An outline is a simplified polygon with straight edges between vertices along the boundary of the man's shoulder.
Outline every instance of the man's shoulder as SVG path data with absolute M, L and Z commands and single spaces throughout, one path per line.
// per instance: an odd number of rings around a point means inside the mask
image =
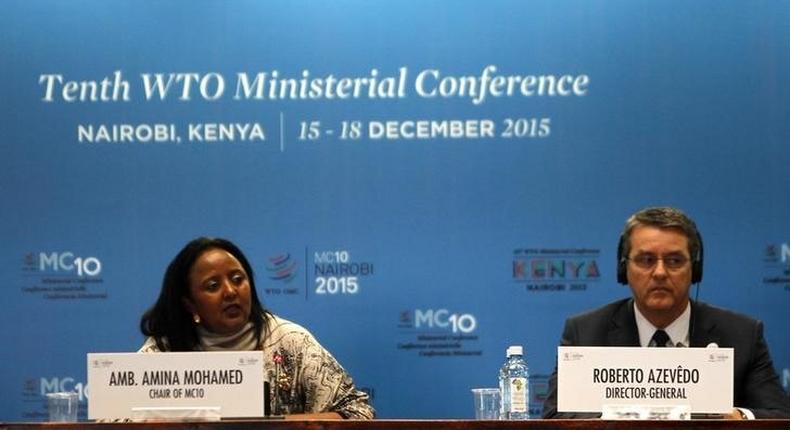
M 692 313 L 696 312 L 699 318 L 718 323 L 724 323 L 741 326 L 752 326 L 760 324 L 760 321 L 748 315 L 714 305 L 703 302 L 695 301 L 692 305 Z
M 578 323 L 589 323 L 598 321 L 611 319 L 612 316 L 621 312 L 628 310 L 629 305 L 632 306 L 632 298 L 626 298 L 624 299 L 618 300 L 599 307 L 576 314 L 570 317 L 569 320 Z

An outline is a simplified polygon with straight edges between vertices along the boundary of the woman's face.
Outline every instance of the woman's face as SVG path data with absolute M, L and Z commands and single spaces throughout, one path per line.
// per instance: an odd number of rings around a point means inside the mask
M 189 313 L 199 315 L 202 325 L 209 331 L 219 334 L 229 334 L 237 332 L 249 321 L 251 309 L 250 290 L 249 278 L 239 261 L 230 253 L 220 248 L 213 248 L 205 251 L 199 256 L 191 268 L 188 276 L 189 288 L 189 297 L 184 299 L 184 304 Z

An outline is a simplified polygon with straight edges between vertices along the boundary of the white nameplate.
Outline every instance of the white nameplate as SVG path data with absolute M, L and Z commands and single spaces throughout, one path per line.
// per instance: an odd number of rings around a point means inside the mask
M 733 407 L 733 374 L 734 350 L 730 348 L 651 348 L 629 347 L 558 347 L 558 412 L 601 412 L 605 405 L 669 406 L 678 405 L 690 406 L 691 412 L 718 414 L 731 412 Z
M 262 417 L 264 413 L 263 353 L 259 351 L 240 351 L 236 352 L 179 352 L 157 353 L 87 353 L 87 371 L 89 390 L 88 419 L 115 419 L 132 418 L 135 411 L 145 410 L 214 409 L 219 408 L 220 417 Z

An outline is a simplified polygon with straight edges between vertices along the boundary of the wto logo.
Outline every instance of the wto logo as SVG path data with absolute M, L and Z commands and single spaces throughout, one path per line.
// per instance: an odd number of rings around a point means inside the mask
M 298 263 L 291 257 L 290 253 L 286 253 L 268 258 L 269 262 L 266 266 L 266 268 L 269 273 L 269 279 L 286 283 L 290 282 L 297 276 L 298 268 Z
M 428 309 L 424 310 L 416 309 L 413 314 L 413 319 L 411 313 L 407 311 L 401 312 L 399 328 L 408 328 L 449 331 L 453 333 L 461 333 L 468 334 L 474 332 L 477 325 L 477 321 L 474 315 L 467 313 L 453 313 L 446 309 Z
M 57 274 L 61 272 L 70 273 L 76 273 L 76 275 L 81 277 L 86 276 L 94 277 L 100 275 L 102 270 L 102 263 L 98 258 L 93 256 L 85 257 L 77 256 L 72 252 L 67 251 L 65 252 L 54 252 L 50 253 L 40 252 L 37 259 L 33 253 L 25 255 L 25 265 L 27 270 L 33 270 L 44 273 Z

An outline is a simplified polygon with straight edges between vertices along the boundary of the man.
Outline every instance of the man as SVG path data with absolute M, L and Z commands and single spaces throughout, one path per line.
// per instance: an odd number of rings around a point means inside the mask
M 621 300 L 571 318 L 566 321 L 561 341 L 562 346 L 657 346 L 678 346 L 705 347 L 711 344 L 734 348 L 734 411 L 725 417 L 733 419 L 790 417 L 790 399 L 781 386 L 773 365 L 763 333 L 762 323 L 749 317 L 689 299 L 689 290 L 692 283 L 698 283 L 702 276 L 703 249 L 700 235 L 694 222 L 679 210 L 667 206 L 641 210 L 627 220 L 618 248 L 618 282 L 630 285 L 632 298 Z M 557 377 L 556 369 L 549 382 L 549 391 L 544 407 L 544 418 L 592 418 L 601 414 L 557 413 Z

